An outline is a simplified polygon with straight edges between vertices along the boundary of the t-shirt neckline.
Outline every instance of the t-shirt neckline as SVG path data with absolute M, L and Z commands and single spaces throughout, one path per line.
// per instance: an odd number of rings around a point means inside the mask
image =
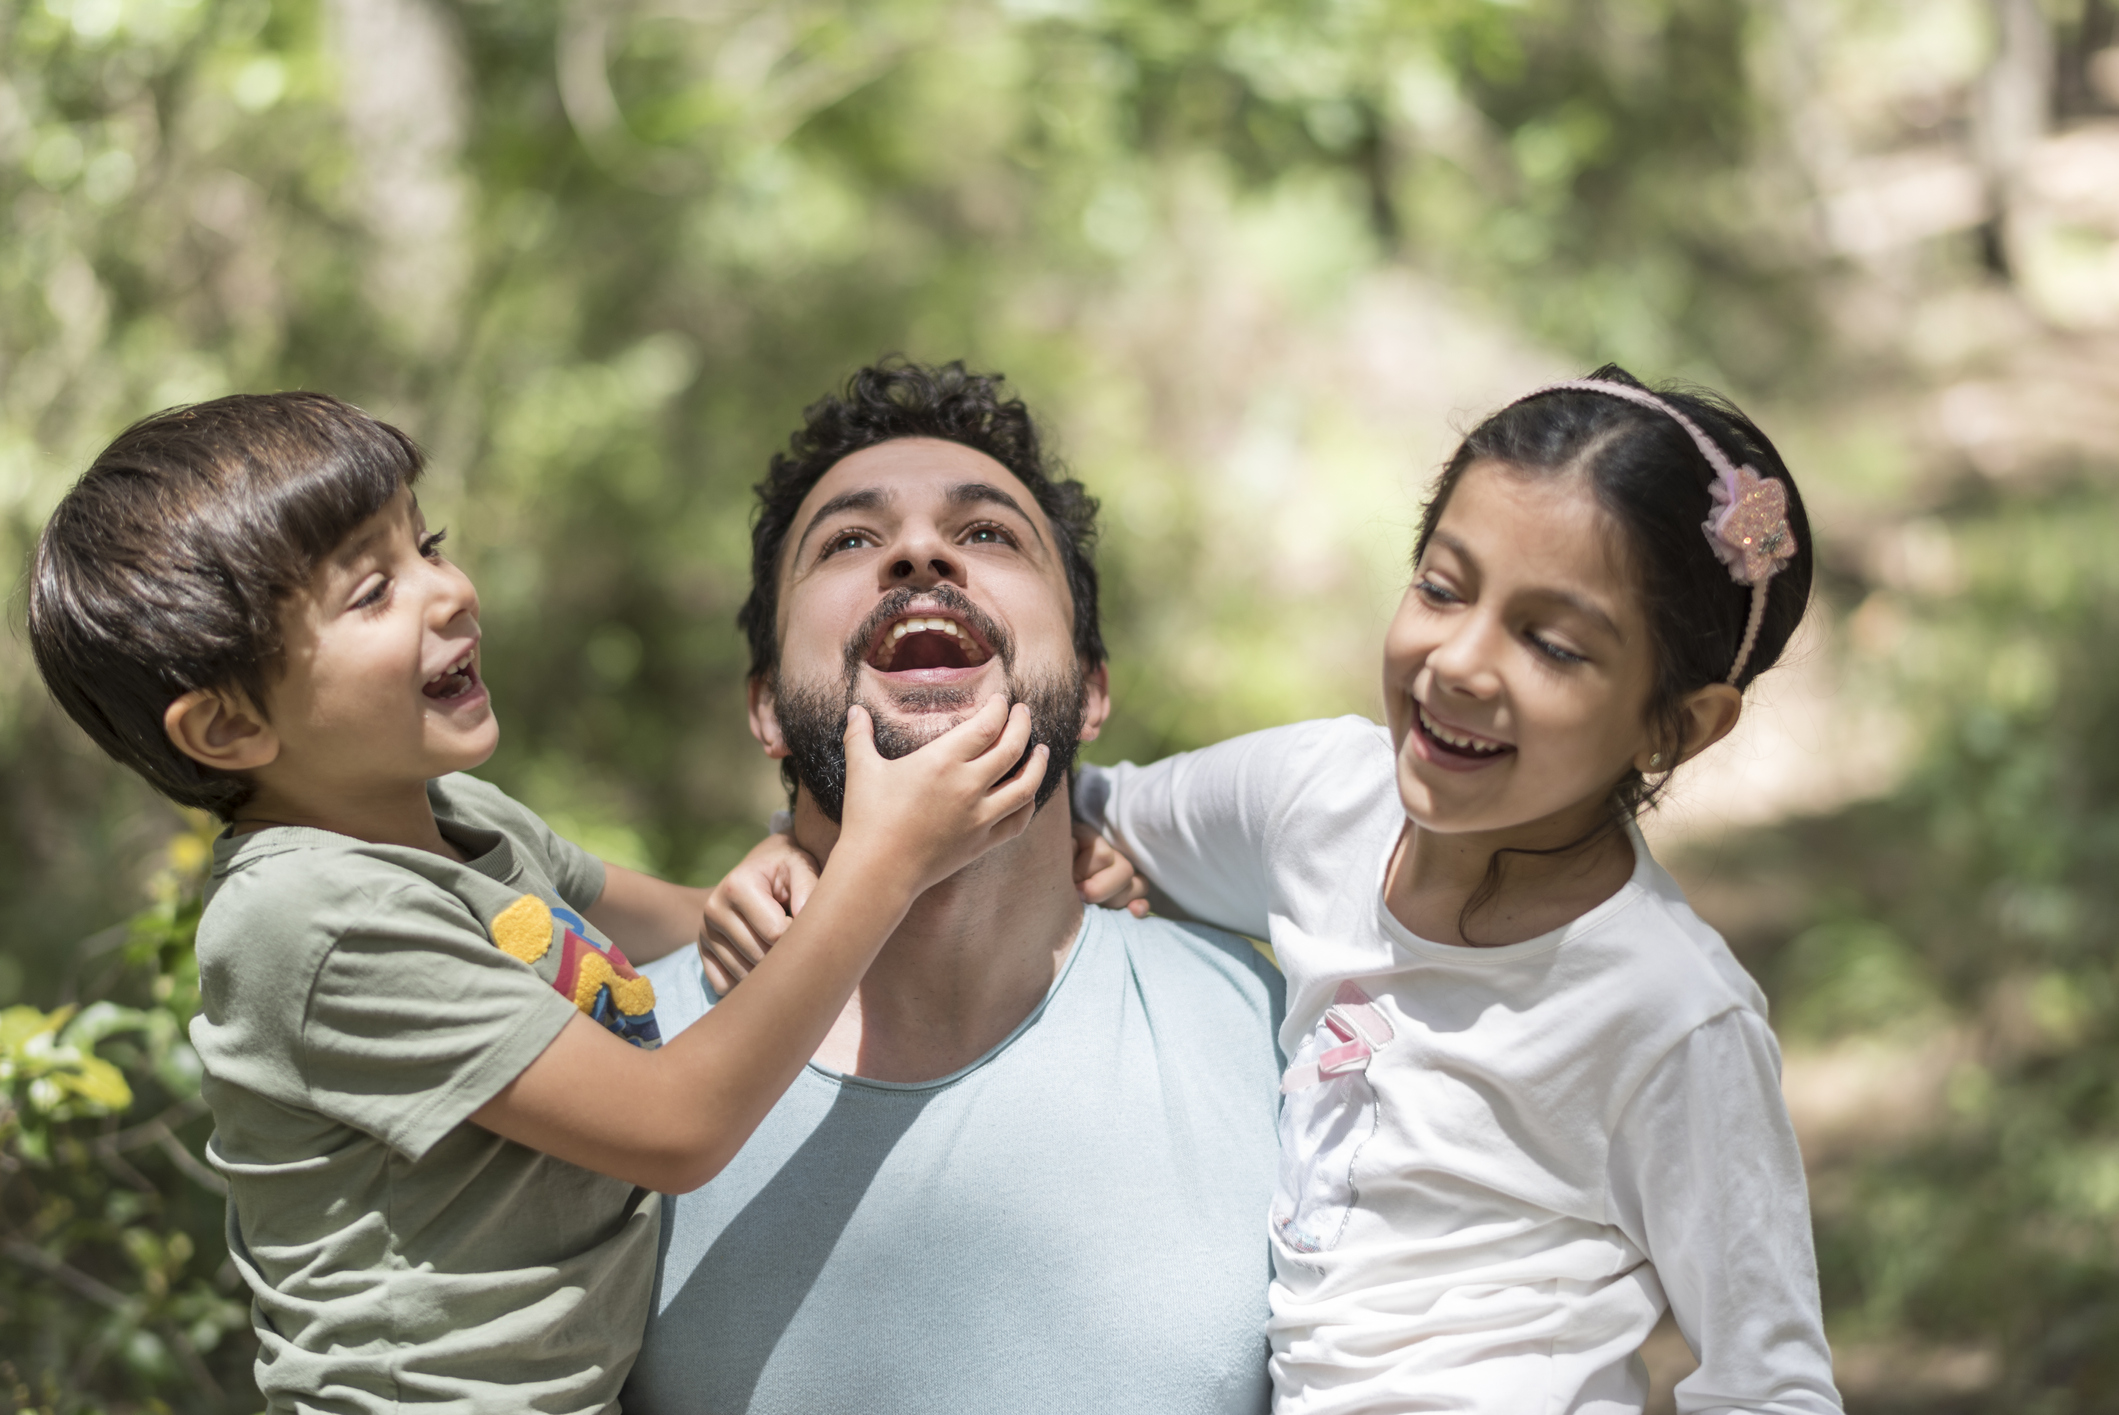
M 232 823 L 215 838 L 213 875 L 222 876 L 245 854 L 277 854 L 301 848 L 343 848 L 349 843 L 359 848 L 408 849 L 400 846 L 380 846 L 343 833 L 315 826 L 275 825 L 237 835 Z M 437 854 L 432 857 L 448 865 L 458 865 L 505 885 L 519 873 L 512 846 L 504 832 L 482 829 L 452 817 L 436 797 L 436 781 L 428 782 L 429 802 L 434 806 L 437 826 L 444 838 L 471 854 L 461 862 Z
M 1043 1017 L 1071 975 L 1089 940 L 1097 911 L 1095 907 L 1084 905 L 1081 924 L 1053 982 L 1036 1006 L 1000 1041 L 988 1051 L 954 1072 L 929 1080 L 910 1082 L 896 1082 L 860 1076 L 826 1067 L 812 1060 L 805 1065 L 807 1072 L 834 1086 L 853 1086 L 902 1094 L 942 1089 L 959 1081 L 1002 1056 Z
M 1570 940 L 1598 927 L 1648 893 L 1653 861 L 1636 823 L 1628 819 L 1623 825 L 1634 856 L 1634 866 L 1626 882 L 1606 900 L 1579 916 L 1547 932 L 1513 944 L 1482 947 L 1447 944 L 1415 934 L 1391 913 L 1385 899 L 1385 884 L 1392 855 L 1409 821 L 1388 838 L 1372 877 L 1371 893 L 1378 927 L 1396 948 L 1426 960 L 1472 966 L 1500 965 L 1551 952 Z

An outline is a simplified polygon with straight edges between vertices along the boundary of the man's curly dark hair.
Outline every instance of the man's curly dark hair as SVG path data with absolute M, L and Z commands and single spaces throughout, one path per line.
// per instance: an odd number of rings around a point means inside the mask
M 1043 450 L 1036 424 L 1020 398 L 1006 397 L 1002 374 L 971 374 L 960 360 L 937 366 L 895 358 L 858 370 L 842 389 L 810 404 L 786 451 L 773 455 L 766 478 L 754 487 L 760 505 L 752 530 L 752 590 L 736 619 L 749 642 L 752 678 L 771 681 L 779 664 L 777 561 L 804 497 L 831 468 L 851 454 L 895 439 L 923 437 L 955 442 L 992 457 L 1024 484 L 1048 519 L 1072 596 L 1075 652 L 1092 669 L 1107 657 L 1100 632 L 1098 575 L 1093 561 L 1098 501 Z

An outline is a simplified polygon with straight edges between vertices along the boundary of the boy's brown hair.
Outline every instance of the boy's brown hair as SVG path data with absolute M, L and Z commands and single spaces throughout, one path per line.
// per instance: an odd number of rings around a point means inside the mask
M 29 584 L 28 627 L 35 663 L 56 701 L 102 748 L 171 799 L 228 818 L 255 792 L 249 778 L 207 768 L 175 748 L 164 728 L 164 711 L 181 695 L 199 689 L 235 689 L 260 713 L 282 658 L 281 606 L 346 537 L 420 476 L 424 456 L 406 434 L 327 394 L 297 392 L 231 396 L 151 415 L 130 427 L 100 454 L 56 509 L 38 539 Z

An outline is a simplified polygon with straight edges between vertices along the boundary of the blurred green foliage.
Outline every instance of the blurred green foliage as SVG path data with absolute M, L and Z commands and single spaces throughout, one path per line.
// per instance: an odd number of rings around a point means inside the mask
M 1820 918 L 1775 955 L 1767 975 L 1782 1003 L 1775 1019 L 1785 1043 L 1900 1041 L 1903 1066 L 1945 1064 L 1937 1111 L 1895 1144 L 1835 1166 L 1815 1187 L 1827 1305 L 1841 1339 L 1918 1338 L 1997 1351 L 2001 1380 L 1966 1410 L 2087 1413 L 2119 1408 L 2119 949 L 2119 563 L 2111 556 L 2119 510 L 2103 487 L 2079 485 L 1966 509 L 1924 529 L 1945 562 L 1928 594 L 1878 590 L 1854 617 L 1879 672 L 1922 712 L 1926 751 L 1904 787 L 1889 798 L 1777 831 L 1777 878 L 1802 881 Z
M 1395 593 L 1429 441 L 1378 449 L 1350 432 L 1368 392 L 1306 328 L 1353 329 L 1388 275 L 1410 271 L 1556 368 L 1616 360 L 1764 400 L 1826 535 L 1823 614 L 1848 612 L 1857 678 L 1908 716 L 1917 767 L 1892 796 L 1738 842 L 1793 906 L 1748 942 L 1791 1056 L 1855 1046 L 1944 1066 L 1938 1116 L 1816 1172 L 1828 1312 L 1836 1342 L 1991 1354 L 1992 1377 L 1948 1398 L 1869 1392 L 1852 1408 L 2080 1412 L 2119 1407 L 2119 1023 L 2113 997 L 2119 815 L 2119 518 L 2094 466 L 2059 490 L 1986 489 L 1937 506 L 1923 588 L 1881 587 L 1830 527 L 1904 514 L 1915 461 L 1902 412 L 1845 411 L 1852 393 L 1946 361 L 1878 352 L 1894 309 L 1818 236 L 1818 154 L 1882 131 L 1929 143 L 1962 110 L 1992 38 L 1981 0 L 1511 0 L 0 0 L 0 553 L 19 566 L 48 509 L 96 448 L 140 413 L 241 388 L 329 388 L 410 429 L 433 454 L 422 498 L 480 587 L 503 744 L 487 773 L 604 858 L 704 881 L 754 837 L 777 788 L 746 732 L 735 609 L 747 589 L 749 489 L 810 398 L 884 351 L 1005 369 L 1106 504 L 1106 624 L 1118 710 L 1095 756 L 1147 758 L 1288 718 L 1371 708 L 1375 630 Z M 200 830 L 109 766 L 47 705 L 17 634 L 0 638 L 0 1243 L 0 1397 L 47 1411 L 249 1409 L 252 1339 L 225 1245 L 189 1047 Z M 1981 290 L 1983 247 L 1966 231 L 1922 244 L 1890 280 Z M 1394 404 L 1479 349 L 1419 347 L 1471 328 L 1440 317 L 1388 352 Z M 2075 104 L 2112 19 L 2104 0 L 2051 0 Z M 1796 70 L 1850 116 L 1836 137 L 1788 94 Z M 1201 391 L 1246 360 L 1268 368 L 1236 408 Z M 1291 439 L 1326 470 L 1287 474 Z

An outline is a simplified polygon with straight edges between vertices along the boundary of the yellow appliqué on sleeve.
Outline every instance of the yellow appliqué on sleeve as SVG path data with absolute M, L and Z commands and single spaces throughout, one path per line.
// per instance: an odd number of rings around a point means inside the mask
M 655 998 L 652 982 L 643 976 L 623 976 L 601 953 L 589 948 L 582 951 L 573 995 L 576 1006 L 586 1012 L 593 1012 L 599 990 L 606 986 L 610 987 L 612 1000 L 620 1012 L 630 1016 L 640 1016 L 653 1010 Z
M 550 908 L 535 895 L 525 894 L 512 903 L 492 920 L 489 930 L 496 945 L 504 952 L 527 964 L 534 964 L 550 950 L 553 934 L 553 918 Z

